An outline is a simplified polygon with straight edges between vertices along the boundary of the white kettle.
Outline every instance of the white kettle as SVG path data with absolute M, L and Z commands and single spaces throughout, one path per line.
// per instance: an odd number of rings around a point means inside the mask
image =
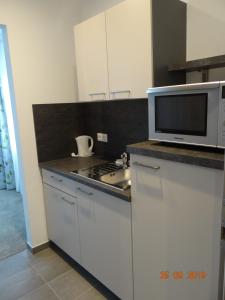
M 92 137 L 83 135 L 84 136 L 79 136 L 76 138 L 75 139 L 77 143 L 78 153 L 77 155 L 73 153 L 72 156 L 84 157 L 88 157 L 93 155 L 92 148 L 93 150 L 94 142 Z M 90 140 L 90 144 L 89 146 L 89 142 Z

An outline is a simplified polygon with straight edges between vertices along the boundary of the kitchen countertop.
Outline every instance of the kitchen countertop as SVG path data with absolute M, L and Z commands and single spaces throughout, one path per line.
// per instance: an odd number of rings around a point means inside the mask
M 91 156 L 93 157 L 81 158 L 82 157 L 60 159 L 39 163 L 39 167 L 45 169 L 74 180 L 80 183 L 85 184 L 93 188 L 95 188 L 101 191 L 130 202 L 131 200 L 131 194 L 130 189 L 123 191 L 113 187 L 113 186 L 106 185 L 100 182 L 91 180 L 85 177 L 81 177 L 77 174 L 73 174 L 70 172 L 78 169 L 87 168 L 102 164 L 109 161 L 95 156 Z
M 224 151 L 220 149 L 200 147 L 187 145 L 183 145 L 164 143 L 153 141 L 147 141 L 135 144 L 127 146 L 127 151 L 132 154 L 142 155 L 147 156 L 183 163 L 205 167 L 217 169 L 224 170 Z

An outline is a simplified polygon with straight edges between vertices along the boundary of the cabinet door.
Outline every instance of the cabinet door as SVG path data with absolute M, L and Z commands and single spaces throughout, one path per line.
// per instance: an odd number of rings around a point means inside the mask
M 161 261 L 164 256 L 164 244 L 167 239 L 164 232 L 163 197 L 161 170 L 139 167 L 138 167 L 131 163 L 132 183 L 132 216 L 133 248 L 134 278 L 134 299 L 138 299 L 147 300 L 151 299 L 158 300 L 165 300 L 164 293 L 159 277 L 161 271 L 164 271 L 164 263 Z M 134 162 L 138 161 L 138 163 L 149 165 L 156 167 L 159 166 L 157 162 L 153 161 L 149 162 L 134 159 Z
M 96 277 L 96 258 L 98 255 L 96 247 L 96 226 L 95 205 L 92 193 L 86 187 L 82 187 L 81 190 L 82 192 L 78 193 L 78 212 L 79 226 L 80 234 L 81 256 L 81 265 Z
M 146 89 L 152 86 L 152 49 L 151 26 L 151 16 L 150 0 L 126 0 L 106 11 L 107 50 L 108 54 L 109 86 L 111 99 L 124 98 L 147 98 Z
M 74 27 L 75 43 L 75 51 L 77 70 L 79 97 L 79 101 L 94 100 L 103 100 L 108 99 L 108 78 L 107 61 L 106 38 L 105 19 L 105 15 L 106 14 L 102 13 L 98 15 L 83 22 L 79 24 Z
M 79 232 L 77 214 L 76 198 L 75 198 L 52 187 L 44 183 L 44 192 L 46 208 L 46 214 L 48 231 L 49 239 L 52 241 L 74 259 L 78 262 L 80 262 L 80 253 Z
M 122 299 L 127 300 L 133 299 L 132 257 L 131 228 L 131 204 L 122 200 L 96 190 L 85 187 L 81 187 L 79 191 L 78 202 L 79 220 L 81 243 L 81 253 L 82 265 L 106 286 L 118 296 Z
M 131 230 L 131 204 L 122 200 L 100 192 L 95 193 L 96 225 L 96 232 L 97 250 L 98 254 L 96 263 L 98 276 L 101 282 L 102 282 L 117 295 L 122 299 L 127 300 L 133 299 L 133 289 L 132 266 L 132 253 Z
M 171 300 L 175 299 L 190 300 L 206 300 L 217 299 L 220 243 L 220 230 L 222 202 L 222 184 L 223 176 L 222 171 L 163 160 L 132 156 L 132 210 L 133 234 L 134 280 L 134 291 L 135 299 Z M 166 276 L 170 275 L 168 279 L 160 279 L 160 276 Z

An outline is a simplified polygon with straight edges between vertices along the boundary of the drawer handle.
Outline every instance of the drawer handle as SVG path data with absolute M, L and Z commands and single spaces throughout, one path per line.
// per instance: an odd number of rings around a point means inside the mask
M 90 93 L 89 96 L 94 96 L 105 95 L 106 98 L 106 93 L 104 92 L 98 92 L 96 93 Z
M 77 190 L 86 195 L 90 196 L 94 195 L 92 194 L 94 193 L 85 191 L 79 187 L 78 189 L 77 187 Z
M 63 182 L 63 180 L 61 179 L 56 178 L 55 176 L 51 175 L 51 178 L 57 181 L 58 182 Z
M 112 91 L 109 93 L 114 94 L 122 93 L 126 93 L 130 94 L 131 92 L 131 90 L 118 90 L 116 91 Z
M 147 168 L 155 170 L 159 170 L 160 168 L 160 166 L 157 166 L 145 165 L 141 163 L 135 162 L 132 164 L 135 166 L 146 168 Z
M 71 205 L 75 205 L 75 202 L 72 202 L 63 197 L 61 197 L 61 201 L 62 200 L 67 203 Z

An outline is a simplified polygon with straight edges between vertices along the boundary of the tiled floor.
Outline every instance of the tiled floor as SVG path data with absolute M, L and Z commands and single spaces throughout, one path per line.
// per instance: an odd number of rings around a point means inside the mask
M 66 300 L 94 300 L 113 299 L 109 296 L 104 296 L 96 289 L 98 284 L 92 284 L 79 274 L 76 270 L 57 254 L 49 248 L 33 255 L 27 250 L 6 259 L 0 261 L 0 300 L 53 300 L 57 299 Z
M 22 199 L 21 195 L 14 190 L 6 191 L 8 190 L 0 190 L 0 259 L 2 259 L 15 254 L 22 251 L 26 248 L 26 240 L 25 223 L 23 207 Z

